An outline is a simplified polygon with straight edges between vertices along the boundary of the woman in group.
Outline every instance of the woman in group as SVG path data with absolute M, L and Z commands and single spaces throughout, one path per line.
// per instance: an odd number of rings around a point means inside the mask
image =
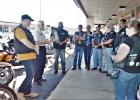
M 138 85 L 140 81 L 140 22 L 137 21 L 134 26 L 135 30 L 135 34 L 128 38 L 121 44 L 120 45 L 116 51 L 116 55 L 113 55 L 112 58 L 113 62 L 114 60 L 114 66 L 118 73 L 118 74 L 115 80 L 114 78 L 115 95 L 115 100 L 137 100 L 136 97 Z

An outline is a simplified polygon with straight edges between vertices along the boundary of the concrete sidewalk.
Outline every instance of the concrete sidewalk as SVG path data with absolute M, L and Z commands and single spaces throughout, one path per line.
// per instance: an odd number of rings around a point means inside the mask
M 56 88 L 52 93 L 50 97 L 46 100 L 114 100 L 113 84 L 112 80 L 108 77 L 105 76 L 105 74 L 100 73 L 97 71 L 88 71 L 84 70 L 80 71 L 76 70 L 77 71 L 72 71 L 70 70 L 65 76 Z

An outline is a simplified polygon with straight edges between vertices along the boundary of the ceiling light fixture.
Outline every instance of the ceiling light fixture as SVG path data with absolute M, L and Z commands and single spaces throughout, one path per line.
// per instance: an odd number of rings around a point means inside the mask
M 114 19 L 118 16 L 116 14 L 112 14 L 112 19 Z
M 119 6 L 119 11 L 125 11 L 126 10 L 126 6 Z
M 108 20 L 111 21 L 113 19 L 109 18 Z

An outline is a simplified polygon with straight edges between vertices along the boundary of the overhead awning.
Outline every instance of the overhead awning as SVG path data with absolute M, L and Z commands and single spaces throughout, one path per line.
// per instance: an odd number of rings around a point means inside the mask
M 112 14 L 116 14 L 117 16 L 121 16 L 121 15 L 130 11 L 134 9 L 135 9 L 136 6 L 140 5 L 140 0 L 73 0 L 77 6 L 78 7 L 81 9 L 87 18 L 90 17 L 94 17 L 95 24 L 96 23 L 105 23 L 108 19 L 112 17 Z M 125 12 L 120 12 L 119 10 L 119 6 L 126 6 L 126 8 Z

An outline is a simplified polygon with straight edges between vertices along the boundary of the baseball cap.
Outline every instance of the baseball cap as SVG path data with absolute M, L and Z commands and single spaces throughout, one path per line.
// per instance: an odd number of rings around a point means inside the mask
M 27 19 L 31 20 L 29 21 L 34 21 L 29 15 L 25 14 L 21 16 L 21 18 L 22 20 Z

